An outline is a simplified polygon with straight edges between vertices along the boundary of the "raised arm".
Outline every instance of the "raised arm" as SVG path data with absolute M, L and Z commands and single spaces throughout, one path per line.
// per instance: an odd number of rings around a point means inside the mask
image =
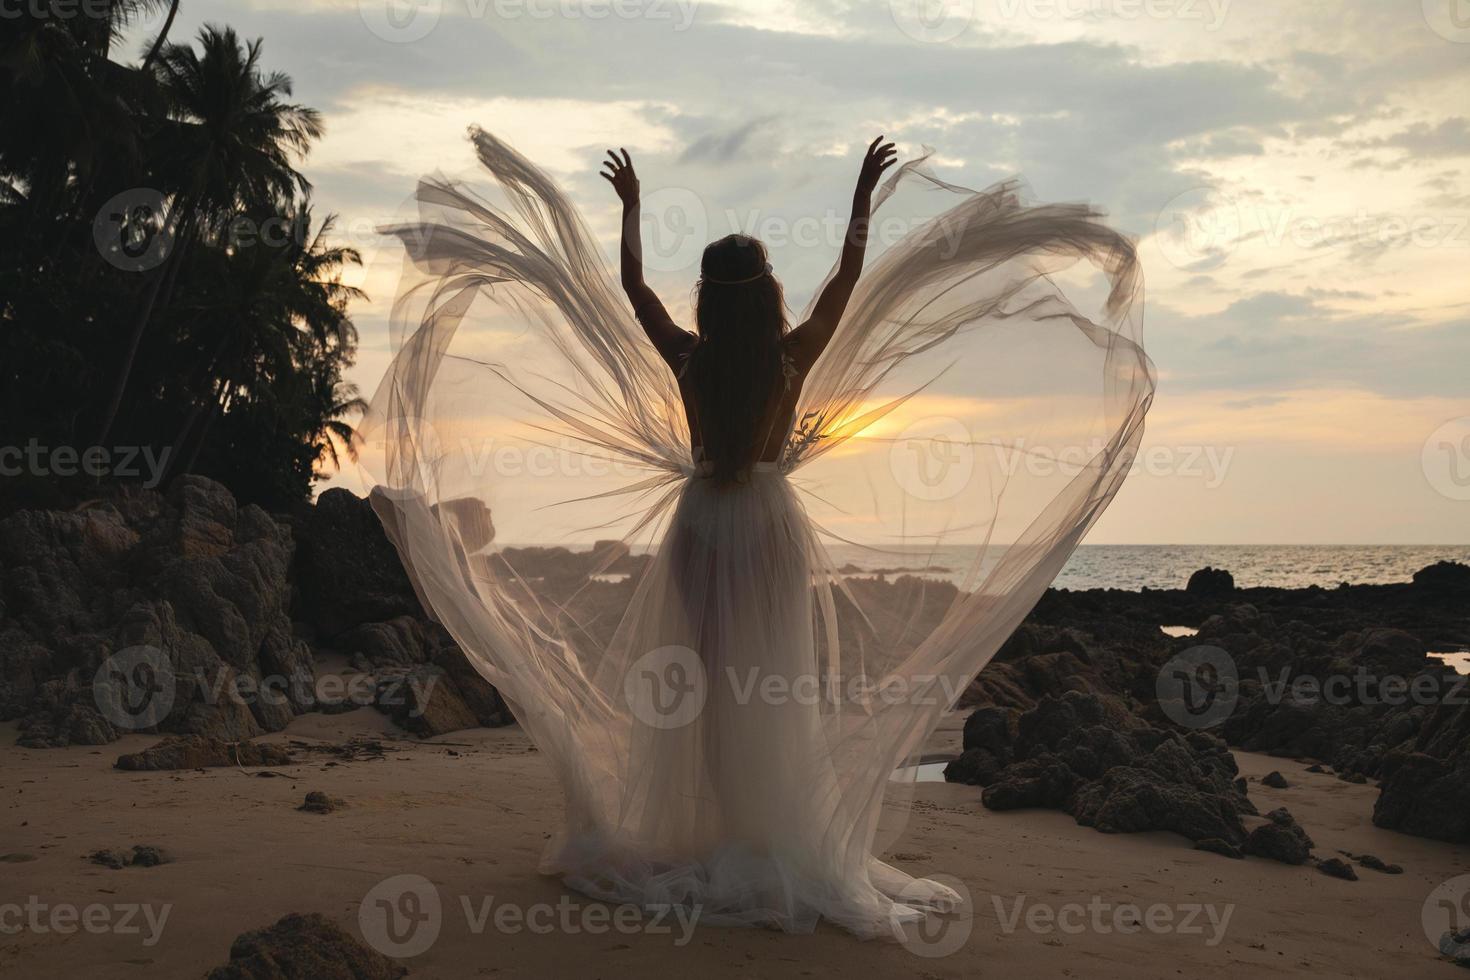
M 644 281 L 641 251 L 641 206 L 639 182 L 626 149 L 621 149 L 621 158 L 610 149 L 600 174 L 611 183 L 623 205 L 620 259 L 621 284 L 631 303 L 636 317 L 655 348 L 667 363 L 673 366 L 678 355 L 688 350 L 692 336 L 674 324 L 657 295 Z
M 881 176 L 897 159 L 894 143 L 883 143 L 881 135 L 868 146 L 854 193 L 850 218 L 837 271 L 824 288 L 813 308 L 810 318 L 794 330 L 789 338 L 798 371 L 805 374 L 822 354 L 838 326 L 861 272 L 868 238 L 872 194 Z

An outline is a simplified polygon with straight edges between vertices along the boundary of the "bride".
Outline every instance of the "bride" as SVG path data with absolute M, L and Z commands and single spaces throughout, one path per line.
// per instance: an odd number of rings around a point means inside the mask
M 373 502 L 425 605 L 506 699 L 559 778 L 567 813 L 542 866 L 588 896 L 655 909 L 681 905 L 704 922 L 810 931 L 823 918 L 864 937 L 887 935 L 961 900 L 954 890 L 879 859 L 900 829 L 923 743 L 1039 597 L 1123 482 L 1140 441 L 1154 374 L 1139 342 L 1140 276 L 1133 246 L 1084 204 L 1027 204 L 1014 181 L 977 193 L 939 179 L 920 157 L 895 169 L 895 145 L 874 139 L 864 154 L 837 263 L 803 314 L 791 319 L 765 246 L 735 233 L 704 248 L 688 331 L 679 326 L 643 277 L 639 181 L 628 152 L 609 153 L 602 173 L 622 200 L 621 297 L 579 215 L 547 176 L 490 133 L 471 130 L 478 157 L 499 185 L 491 198 L 437 176 L 418 186 L 419 218 L 391 228 L 408 253 L 392 321 L 394 357 L 361 428 L 384 452 Z M 544 553 L 506 542 L 579 543 L 593 529 L 627 547 L 598 546 L 602 566 L 635 570 L 616 588 L 589 578 L 574 595 L 542 566 Z M 896 233 L 861 274 L 875 228 Z M 896 222 L 876 223 L 876 212 L 899 205 Z

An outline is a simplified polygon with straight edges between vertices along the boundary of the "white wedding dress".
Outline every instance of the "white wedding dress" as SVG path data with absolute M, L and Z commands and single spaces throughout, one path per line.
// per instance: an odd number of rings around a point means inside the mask
M 1024 617 L 1123 482 L 1140 441 L 1154 373 L 1139 343 L 1140 275 L 1133 246 L 1086 205 L 1027 205 L 1013 181 L 977 193 L 938 180 L 918 160 L 901 166 L 875 196 L 875 230 L 895 211 L 911 230 L 892 245 L 876 241 L 843 323 L 807 379 L 781 460 L 756 465 L 737 488 L 717 487 L 693 458 L 676 382 L 643 334 L 574 208 L 548 177 L 490 133 L 471 132 L 478 156 L 498 185 L 484 196 L 438 177 L 419 184 L 419 219 L 392 228 L 408 251 L 392 322 L 394 357 L 361 428 L 368 446 L 382 446 L 374 503 L 425 605 L 505 698 L 562 783 L 567 816 L 542 865 L 577 890 L 607 901 L 690 906 L 704 923 L 761 924 L 808 932 L 823 918 L 865 937 L 889 934 L 958 897 L 944 885 L 905 874 L 877 857 L 901 828 L 912 784 L 894 773 L 917 756 L 942 715 Z M 503 545 L 590 541 L 589 532 L 651 553 L 603 640 Z M 947 575 L 960 589 L 917 574 L 880 585 L 850 580 L 838 566 L 850 561 Z

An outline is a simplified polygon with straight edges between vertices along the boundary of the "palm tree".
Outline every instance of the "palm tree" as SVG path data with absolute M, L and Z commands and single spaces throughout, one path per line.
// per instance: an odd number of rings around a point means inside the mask
M 99 58 L 106 59 L 110 53 L 112 45 L 121 38 L 127 27 L 136 20 L 152 13 L 163 6 L 169 0 L 106 0 L 106 9 L 103 16 L 98 16 L 96 6 L 88 8 L 86 15 L 69 18 L 71 29 L 86 46 Z M 175 8 L 169 14 L 168 24 L 172 24 Z M 175 0 L 173 7 L 178 7 Z
M 131 332 L 103 418 L 98 444 L 105 444 L 130 379 L 141 339 L 152 319 L 161 296 L 166 305 L 190 246 L 198 234 L 241 210 L 293 197 L 310 189 L 309 183 L 293 164 L 323 132 L 318 112 L 284 101 L 292 92 L 291 78 L 280 72 L 264 74 L 260 66 L 261 40 L 242 45 L 233 29 L 207 26 L 199 34 L 200 52 L 187 45 L 168 45 L 151 68 L 169 103 L 169 117 L 159 132 L 155 159 L 170 161 L 159 172 L 174 193 L 169 222 L 173 245 L 163 265 L 151 273 L 152 279 Z
M 359 414 L 367 410 L 369 404 L 359 396 L 357 386 L 322 375 L 313 378 L 316 401 L 321 407 L 322 425 L 318 432 L 308 433 L 308 438 L 321 447 L 318 462 L 325 464 L 329 458 L 332 468 L 340 471 L 342 455 L 355 462 L 358 458 L 361 438 L 355 427 L 343 418 L 349 414 Z
M 162 50 L 168 34 L 172 27 L 178 11 L 180 0 L 171 0 L 169 10 L 164 23 L 146 55 L 141 66 L 142 71 L 147 72 L 156 61 Z
M 119 166 L 137 157 L 137 125 L 124 96 L 131 88 L 123 77 L 127 69 L 96 57 L 67 21 L 43 18 L 16 22 L 0 46 L 0 100 L 4 107 L 0 122 L 0 170 L 8 175 L 16 205 L 27 212 L 27 232 L 36 233 L 38 224 L 60 224 L 78 198 L 77 188 L 91 188 L 99 169 Z
M 252 393 L 290 385 L 297 376 L 310 375 L 312 390 L 327 389 L 326 403 L 316 394 L 302 423 L 307 440 L 314 443 L 325 432 L 336 432 L 331 423 L 337 415 L 362 408 L 353 391 L 334 402 L 341 370 L 350 365 L 358 336 L 346 312 L 349 301 L 364 297 L 360 290 L 341 283 L 340 273 L 346 266 L 360 264 L 360 256 L 354 249 L 327 244 L 333 221 L 329 216 L 314 233 L 311 207 L 304 203 L 295 207 L 282 205 L 278 211 L 255 210 L 246 215 L 245 225 L 260 228 L 268 222 L 287 231 L 279 241 L 253 240 L 237 247 L 227 240 L 210 242 L 220 264 L 219 275 L 207 277 L 207 302 L 190 312 L 209 353 L 194 375 L 207 381 L 208 395 L 191 410 L 174 444 L 182 451 L 188 441 L 193 446 L 180 462 L 186 472 L 195 463 L 212 424 L 240 392 Z

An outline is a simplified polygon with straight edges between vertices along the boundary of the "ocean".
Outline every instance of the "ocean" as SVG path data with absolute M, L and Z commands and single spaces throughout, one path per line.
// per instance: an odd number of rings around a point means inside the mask
M 1378 584 L 1410 581 L 1414 572 L 1441 559 L 1470 564 L 1470 546 L 1320 545 L 1081 545 L 1053 584 L 1057 587 L 1071 589 L 1115 588 L 1128 590 L 1184 588 L 1192 572 L 1207 565 L 1231 571 L 1238 587 L 1334 587 L 1340 583 Z M 926 563 L 924 554 L 879 553 L 844 545 L 829 545 L 828 551 L 839 566 L 850 565 L 861 572 L 918 570 L 929 564 L 928 576 L 959 582 L 975 553 L 972 548 L 940 548 Z

